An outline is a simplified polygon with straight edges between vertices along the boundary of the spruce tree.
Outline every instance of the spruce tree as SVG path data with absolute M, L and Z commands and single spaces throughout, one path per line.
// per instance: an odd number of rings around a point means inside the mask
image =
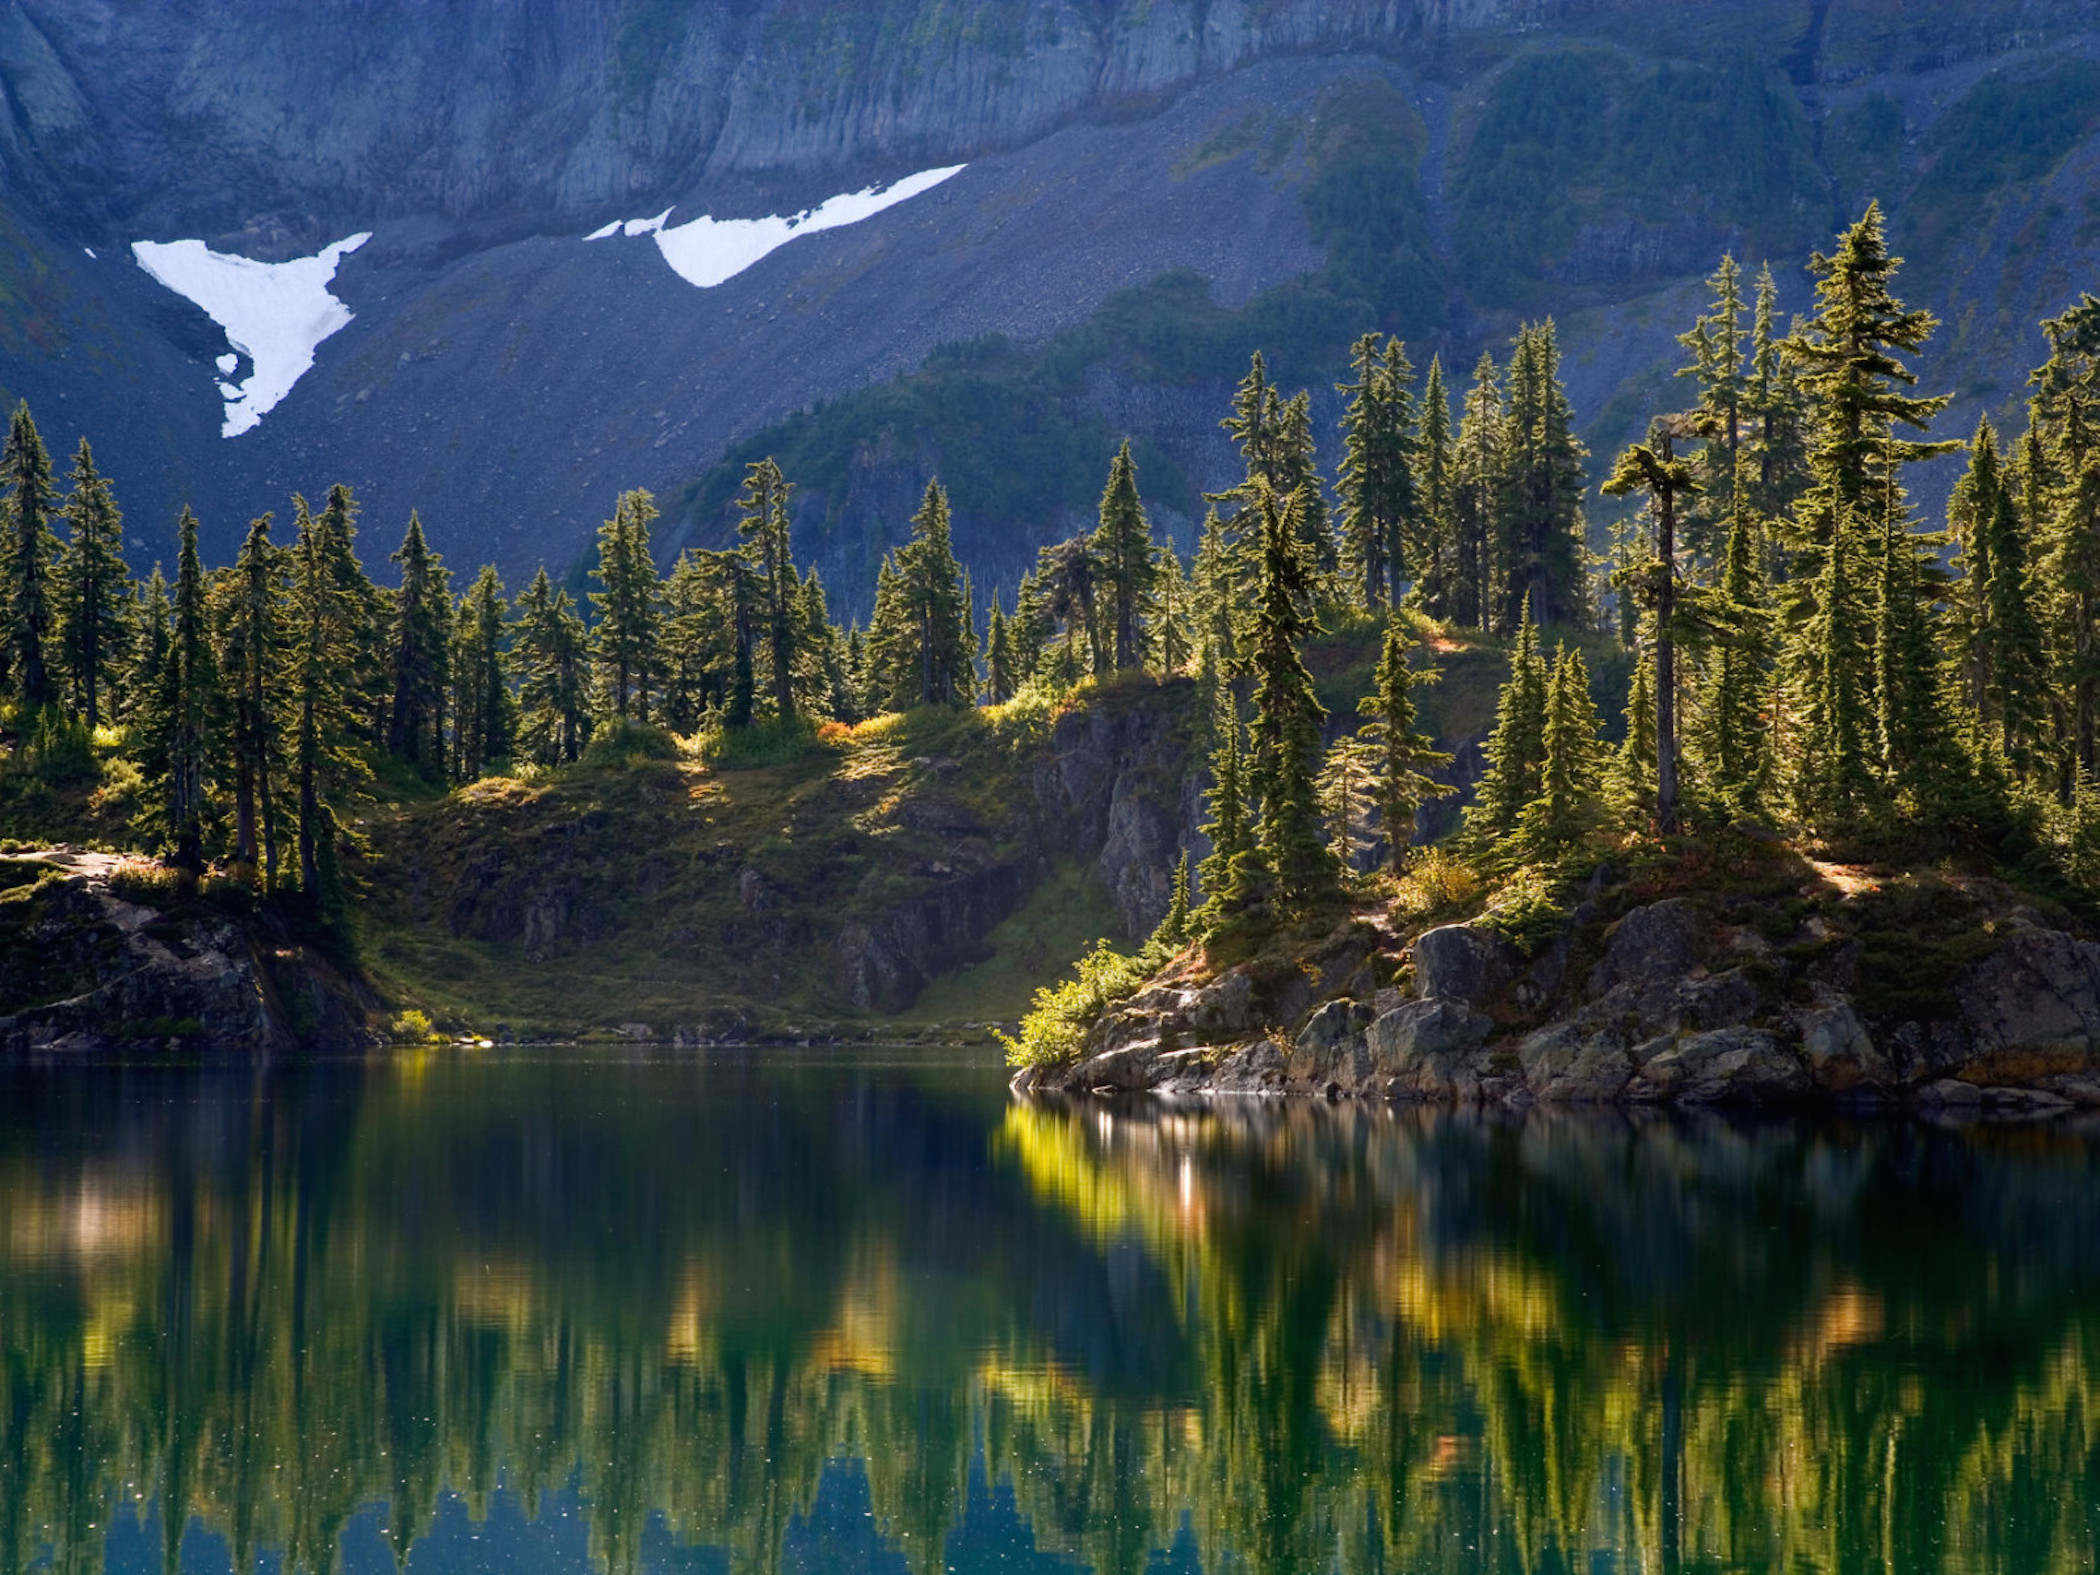
M 518 699 L 520 743 L 530 758 L 548 767 L 577 761 L 588 736 L 588 635 L 565 590 L 554 588 L 543 566 L 516 604 L 512 632 L 512 663 L 520 680 Z
M 142 763 L 159 789 L 160 805 L 174 864 L 200 874 L 204 867 L 204 841 L 211 810 L 207 797 L 209 767 L 215 750 L 223 693 L 211 635 L 207 584 L 197 547 L 198 525 L 194 514 L 185 507 L 179 521 L 178 574 L 173 588 L 168 642 L 143 739 Z
M 1433 356 L 1425 380 L 1413 459 L 1417 538 L 1407 553 L 1415 578 L 1413 600 L 1430 616 L 1439 620 L 1459 618 L 1464 567 L 1455 512 L 1456 460 L 1454 435 L 1440 358 Z
M 1256 846 L 1261 864 L 1243 883 L 1236 873 L 1235 885 L 1255 889 L 1262 878 L 1272 883 L 1277 903 L 1287 911 L 1301 911 L 1331 890 L 1336 864 L 1321 842 L 1313 783 L 1325 716 L 1299 648 L 1316 627 L 1309 609 L 1312 587 L 1298 528 L 1307 493 L 1302 489 L 1285 502 L 1258 482 L 1256 504 L 1262 523 L 1262 576 L 1250 643 L 1250 664 L 1254 679 L 1250 788 L 1261 809 Z
M 1447 571 L 1441 538 L 1420 534 L 1413 465 L 1417 419 L 1413 405 L 1413 371 L 1400 340 L 1388 338 L 1381 349 L 1378 334 L 1366 333 L 1350 346 L 1354 381 L 1336 388 L 1349 398 L 1342 421 L 1344 453 L 1339 475 L 1341 557 L 1361 606 L 1372 609 L 1396 604 L 1410 575 L 1440 580 Z M 1422 548 L 1421 560 L 1409 563 L 1409 546 Z
M 1206 509 L 1193 564 L 1191 594 L 1195 643 L 1209 647 L 1225 671 L 1238 672 L 1240 619 L 1245 600 L 1239 561 L 1224 525 L 1214 506 Z
M 69 703 L 91 730 L 112 716 L 125 664 L 128 604 L 132 589 L 130 573 L 122 555 L 122 520 L 108 482 L 97 470 L 86 438 L 81 439 L 71 476 L 71 491 L 64 508 L 70 532 L 56 569 L 58 661 Z
M 2060 681 L 2068 691 L 2076 772 L 2083 778 L 2095 777 L 2096 690 L 2100 690 L 2100 447 L 2093 449 L 2075 474 L 2050 530 L 2046 576 L 2063 600 L 2066 635 L 2059 664 Z
M 1014 614 L 1008 624 L 1013 650 L 1013 672 L 1016 689 L 1036 678 L 1040 672 L 1044 650 L 1055 628 L 1047 609 L 1044 592 L 1037 572 L 1032 569 L 1023 575 L 1017 589 Z
M 1494 550 L 1509 444 L 1508 428 L 1496 364 L 1490 354 L 1483 352 L 1464 400 L 1452 468 L 1452 530 L 1455 559 L 1453 591 L 1447 615 L 1465 627 L 1486 630 L 1494 623 L 1494 609 L 1500 592 Z
M 0 640 L 0 678 L 9 684 L 18 709 L 26 715 L 55 705 L 60 698 L 51 667 L 56 629 L 56 599 L 52 581 L 58 548 L 49 522 L 57 506 L 50 460 L 25 401 L 17 405 L 0 459 L 0 485 L 5 485 L 5 527 L 0 612 L 5 617 L 4 640 Z
M 1755 420 L 1755 477 L 1753 507 L 1765 519 L 1777 517 L 1792 509 L 1807 481 L 1803 426 L 1805 408 L 1794 366 L 1785 355 L 1785 342 L 1777 323 L 1777 287 L 1768 264 L 1762 265 L 1755 289 L 1755 307 L 1742 409 Z
M 1610 807 L 1618 817 L 1638 828 L 1645 828 L 1656 822 L 1657 747 L 1654 646 L 1652 642 L 1640 642 L 1624 715 L 1625 735 L 1611 765 L 1606 786 Z
M 1090 543 L 1097 586 L 1107 602 L 1106 612 L 1112 631 L 1114 666 L 1119 670 L 1132 670 L 1143 665 L 1145 636 L 1143 613 L 1158 584 L 1158 568 L 1150 527 L 1139 495 L 1129 442 L 1125 440 L 1114 458 L 1099 507 L 1099 523 Z
M 1539 650 L 1538 632 L 1527 600 L 1520 619 L 1508 677 L 1499 693 L 1495 728 L 1486 746 L 1487 766 L 1474 802 L 1463 815 L 1469 841 L 1484 847 L 1514 829 L 1519 814 L 1540 792 L 1549 673 Z
M 453 691 L 453 776 L 461 782 L 475 781 L 512 754 L 517 712 L 504 649 L 508 608 L 495 566 L 484 564 L 462 599 L 455 624 L 451 668 Z
M 1008 624 L 996 596 L 991 607 L 984 651 L 984 666 L 986 674 L 985 696 L 989 704 L 998 705 L 1010 700 L 1016 691 L 1014 652 Z
M 661 589 L 650 547 L 648 523 L 658 515 L 652 494 L 639 489 L 621 493 L 613 516 L 602 524 L 598 533 L 599 561 L 591 576 L 603 587 L 588 597 L 599 618 L 593 633 L 594 653 L 607 708 L 617 718 L 648 721 L 654 682 Z
M 235 828 L 233 856 L 238 863 L 261 869 L 265 889 L 275 887 L 278 857 L 276 810 L 283 754 L 281 721 L 286 701 L 282 689 L 289 632 L 286 627 L 287 571 L 284 552 L 270 541 L 271 514 L 255 518 L 226 585 L 220 670 L 226 685 L 230 722 L 228 748 L 233 777 Z
M 1692 362 L 1675 375 L 1696 380 L 1700 395 L 1694 422 L 1697 433 L 1706 440 L 1699 466 L 1706 506 L 1689 508 L 1684 523 L 1685 544 L 1704 560 L 1714 556 L 1716 530 L 1732 511 L 1749 383 L 1746 366 L 1740 272 L 1732 255 L 1724 255 L 1715 274 L 1707 281 L 1714 294 L 1710 307 L 1678 341 L 1692 352 Z
M 1191 609 L 1191 589 L 1174 546 L 1163 542 L 1156 555 L 1157 574 L 1151 614 L 1151 654 L 1158 672 L 1167 677 L 1182 672 L 1194 654 Z
M 1648 496 L 1656 533 L 1652 559 L 1634 566 L 1636 599 L 1653 609 L 1654 724 L 1656 777 L 1654 804 L 1658 830 L 1666 835 L 1676 832 L 1678 801 L 1677 677 L 1675 655 L 1678 611 L 1676 522 L 1679 500 L 1700 490 L 1689 465 L 1674 456 L 1668 426 L 1657 423 L 1654 445 L 1632 444 L 1621 455 L 1602 490 L 1615 496 L 1640 491 Z
M 1768 773 L 1770 739 L 1763 719 L 1772 657 L 1761 541 L 1753 522 L 1748 485 L 1736 488 L 1718 590 L 1729 629 L 1709 644 L 1701 670 L 1699 715 L 1702 720 L 1693 744 L 1706 782 L 1726 807 L 1740 814 L 1755 807 Z
M 1993 487 L 1987 508 L 1975 521 L 1979 549 L 1975 555 L 1985 577 L 1977 600 L 1990 655 L 1980 710 L 1998 726 L 2000 747 L 2016 772 L 2025 778 L 2037 767 L 2048 717 L 2046 660 L 2042 624 L 2035 608 L 2027 542 L 2010 487 Z
M 744 491 L 738 503 L 743 516 L 738 527 L 754 559 L 762 602 L 773 700 L 776 715 L 787 721 L 796 715 L 793 676 L 796 658 L 795 573 L 791 555 L 789 501 L 792 488 L 771 458 L 747 465 Z
M 357 504 L 351 489 L 339 483 L 331 487 L 320 514 L 308 516 L 306 504 L 295 495 L 295 507 L 303 523 L 310 516 L 315 549 L 331 585 L 325 634 L 329 644 L 327 658 L 340 683 L 346 704 L 359 716 L 368 740 L 383 746 L 387 739 L 386 721 L 393 688 L 393 674 L 387 647 L 392 621 L 388 596 L 370 579 L 355 551 Z
M 1366 719 L 1358 734 L 1372 749 L 1373 796 L 1386 846 L 1388 864 L 1396 874 L 1403 870 L 1421 805 L 1455 791 L 1426 774 L 1431 770 L 1453 764 L 1453 755 L 1434 749 L 1433 740 L 1415 729 L 1416 711 L 1412 688 L 1436 678 L 1435 671 L 1417 672 L 1410 664 L 1411 642 L 1397 616 L 1389 618 L 1373 691 L 1358 702 L 1359 715 Z
M 128 620 L 126 690 L 133 698 L 133 714 L 146 714 L 155 703 L 168 653 L 172 608 L 168 584 L 158 562 L 141 588 Z
M 1172 883 L 1168 910 L 1153 934 L 1152 943 L 1156 946 L 1177 951 L 1187 943 L 1193 934 L 1194 923 L 1191 905 L 1189 854 L 1182 851 Z
M 1828 543 L 1812 596 L 1813 616 L 1802 643 L 1814 656 L 1807 664 L 1797 779 L 1797 809 L 1804 823 L 1827 838 L 1851 834 L 1877 806 L 1876 781 L 1872 770 L 1875 694 L 1872 656 L 1863 637 L 1875 626 L 1874 609 L 1862 585 L 1855 515 L 1846 509 L 1821 532 Z
M 1559 648 L 1549 680 L 1539 795 L 1520 813 L 1515 838 L 1527 857 L 1550 859 L 1566 855 L 1595 827 L 1599 808 L 1602 748 L 1586 665 L 1579 649 Z
M 1373 840 L 1372 822 L 1377 806 L 1375 793 L 1378 750 L 1373 742 L 1358 735 L 1345 735 L 1329 746 L 1314 784 L 1314 798 L 1328 834 L 1328 851 L 1345 879 L 1355 874 L 1357 857 Z
M 1585 622 L 1587 612 L 1583 496 L 1585 449 L 1574 436 L 1572 410 L 1559 377 L 1559 353 L 1554 323 L 1550 320 L 1525 326 L 1517 335 L 1509 372 L 1505 448 L 1494 522 L 1495 581 L 1501 588 L 1497 628 L 1513 629 L 1527 600 L 1540 624 Z
M 412 511 L 403 542 L 389 560 L 401 566 L 402 582 L 397 593 L 389 647 L 392 687 L 387 744 L 392 754 L 411 764 L 427 762 L 443 766 L 442 739 L 444 702 L 449 677 L 450 581 L 438 555 L 429 550 L 417 513 Z
M 1243 729 L 1229 685 L 1218 686 L 1211 726 L 1214 742 L 1210 763 L 1211 784 L 1205 796 L 1208 819 L 1202 829 L 1212 848 L 1198 870 L 1206 923 L 1214 923 L 1238 906 L 1243 897 L 1235 892 L 1234 874 L 1253 851 L 1252 819 L 1245 755 L 1242 745 Z
M 917 705 L 951 705 L 968 703 L 975 693 L 974 668 L 975 642 L 970 622 L 961 569 L 953 554 L 947 496 L 937 480 L 930 481 L 918 512 L 913 516 L 913 538 L 897 553 L 898 595 L 915 669 Z

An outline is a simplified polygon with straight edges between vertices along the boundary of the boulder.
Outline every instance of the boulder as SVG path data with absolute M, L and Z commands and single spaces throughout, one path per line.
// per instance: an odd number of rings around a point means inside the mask
M 1610 932 L 1604 955 L 1589 975 L 1588 988 L 1591 996 L 1602 996 L 1620 984 L 1629 984 L 1642 991 L 1658 984 L 1683 978 L 1698 965 L 1701 927 L 1697 913 L 1682 899 L 1670 899 L 1628 912 Z
M 1812 1085 L 1802 1061 L 1771 1032 L 1737 1027 L 1683 1035 L 1643 1063 L 1628 1088 L 1628 1097 L 1685 1104 L 1782 1102 L 1806 1096 Z
M 1491 931 L 1469 925 L 1445 925 L 1425 931 L 1414 941 L 1413 954 L 1417 989 L 1422 998 L 1454 1000 L 1474 1006 L 1513 980 L 1522 959 L 1508 941 Z
M 1371 1024 L 1366 1035 L 1370 1064 L 1367 1080 L 1377 1080 L 1393 1097 L 1468 1100 L 1480 1098 L 1493 1065 L 1485 1045 L 1494 1022 L 1459 1001 L 1418 999 L 1383 1015 Z
M 1834 994 L 1815 1007 L 1798 1013 L 1795 1020 L 1809 1076 L 1817 1087 L 1831 1094 L 1884 1089 L 1897 1083 L 1895 1071 L 1848 1000 Z
M 1370 1012 L 1353 1001 L 1335 1000 L 1326 1003 L 1313 1012 L 1299 1034 L 1295 1045 L 1301 1053 L 1323 1056 L 1333 1053 L 1348 1040 L 1358 1036 L 1371 1019 Z
M 1105 1089 L 1122 1092 L 1134 1092 L 1149 1088 L 1164 1072 L 1156 1066 L 1159 1047 L 1156 1042 L 1146 1042 L 1104 1051 L 1082 1062 L 1072 1080 L 1077 1087 L 1096 1090 Z
M 1955 997 L 1975 1050 L 1986 1055 L 2008 1051 L 2092 1051 L 2100 1042 L 2100 946 L 2078 941 L 2061 931 L 2021 926 L 2012 932 L 2005 944 L 1964 971 L 1955 984 Z
M 1243 971 L 1236 970 L 1224 974 L 1190 996 L 1183 1012 L 1192 1027 L 1206 1035 L 1229 1036 L 1254 1027 L 1254 990 L 1252 978 Z
M 1636 1070 L 1622 1035 L 1610 1029 L 1589 1033 L 1572 1024 L 1555 1024 L 1527 1037 L 1517 1049 L 1527 1091 L 1540 1100 L 1561 1103 L 1610 1103 L 1622 1097 Z

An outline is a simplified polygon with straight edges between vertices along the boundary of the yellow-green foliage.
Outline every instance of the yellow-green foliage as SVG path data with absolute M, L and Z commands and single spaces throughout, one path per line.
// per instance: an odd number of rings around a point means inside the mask
M 1076 964 L 1073 977 L 1037 991 L 1032 1009 L 1019 1025 L 1018 1035 L 998 1034 L 1010 1065 L 1024 1067 L 1061 1064 L 1079 1055 L 1087 1033 L 1108 1006 L 1136 991 L 1148 978 L 1172 959 L 1172 948 L 1154 941 L 1133 954 L 1122 953 L 1104 938 Z
M 166 866 L 150 860 L 136 859 L 120 863 L 111 871 L 108 882 L 112 893 L 126 901 L 148 907 L 165 907 L 193 897 L 197 890 L 196 877 L 188 871 Z

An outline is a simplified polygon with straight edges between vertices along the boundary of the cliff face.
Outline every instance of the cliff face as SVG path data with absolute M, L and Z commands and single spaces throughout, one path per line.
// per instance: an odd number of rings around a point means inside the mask
M 415 0 L 7 0 L 0 8 L 0 80 L 9 110 L 0 142 L 7 178 L 68 233 L 176 226 L 316 242 L 404 214 L 562 224 L 634 196 L 667 200 L 750 177 L 834 179 L 842 171 L 952 162 L 1033 140 L 1078 115 L 1148 107 L 1192 82 L 1273 54 L 1392 43 L 1433 31 L 1553 22 L 1594 9 L 1582 0 L 1000 0 L 961 7 L 942 0 L 523 0 L 431 5 Z

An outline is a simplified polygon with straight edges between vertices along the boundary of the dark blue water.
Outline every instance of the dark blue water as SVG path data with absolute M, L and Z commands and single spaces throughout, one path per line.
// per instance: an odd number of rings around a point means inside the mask
M 0 1569 L 464 1575 L 503 1571 L 1620 1571 L 2091 1570 L 2100 1529 L 2100 1146 L 2079 1126 L 1924 1127 L 1556 1114 L 1519 1119 L 1242 1101 L 1205 1109 L 1014 1105 L 989 1060 L 930 1053 L 459 1054 L 259 1076 L 114 1068 L 0 1073 Z

